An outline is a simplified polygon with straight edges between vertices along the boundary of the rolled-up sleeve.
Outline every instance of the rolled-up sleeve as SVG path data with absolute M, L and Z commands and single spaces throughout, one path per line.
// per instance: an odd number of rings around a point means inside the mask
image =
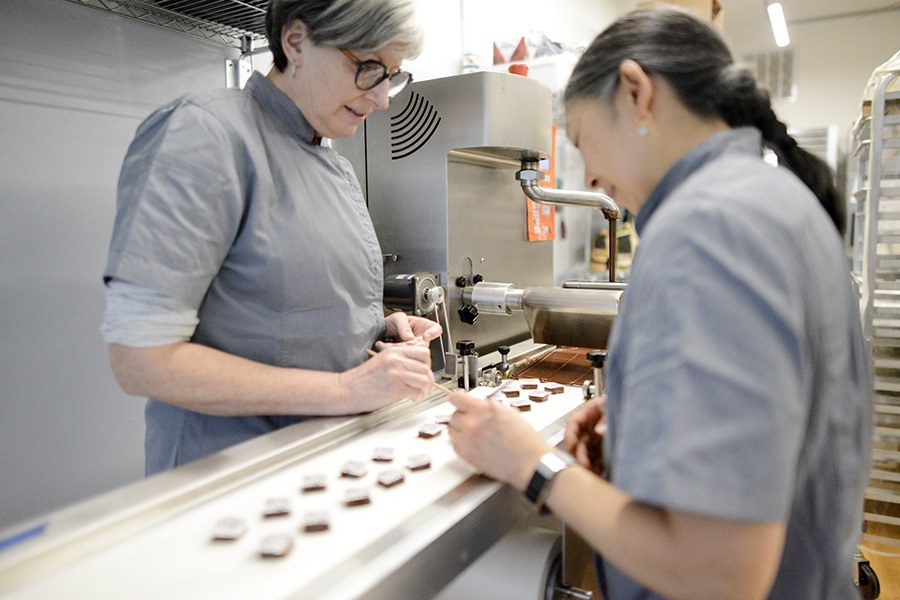
M 105 279 L 117 279 L 164 293 L 183 306 L 196 309 L 223 262 L 239 229 L 244 209 L 242 192 L 240 150 L 224 126 L 201 107 L 186 103 L 161 109 L 141 126 L 128 152 L 121 171 L 118 189 L 118 208 Z

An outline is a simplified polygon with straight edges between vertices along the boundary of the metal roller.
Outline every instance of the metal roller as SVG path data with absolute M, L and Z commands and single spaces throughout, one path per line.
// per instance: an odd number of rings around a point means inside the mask
M 511 283 L 482 282 L 463 290 L 463 300 L 477 307 L 479 313 L 509 315 L 516 311 L 522 311 L 535 342 L 565 346 L 572 346 L 592 348 L 606 348 L 613 320 L 617 314 L 619 302 L 624 291 L 620 289 L 578 289 L 547 287 L 530 287 L 522 289 L 513 288 Z

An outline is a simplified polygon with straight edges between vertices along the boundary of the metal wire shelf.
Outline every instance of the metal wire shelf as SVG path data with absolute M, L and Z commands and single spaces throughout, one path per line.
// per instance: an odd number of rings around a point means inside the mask
M 253 42 L 265 39 L 265 13 L 268 0 L 67 0 L 77 4 L 127 17 L 162 28 L 197 37 L 222 45 L 239 48 L 244 52 L 250 52 Z

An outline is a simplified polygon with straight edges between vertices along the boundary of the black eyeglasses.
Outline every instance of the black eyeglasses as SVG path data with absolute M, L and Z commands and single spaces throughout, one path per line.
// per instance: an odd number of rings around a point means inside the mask
M 412 80 L 412 75 L 408 72 L 399 69 L 391 73 L 383 63 L 375 60 L 360 61 L 351 51 L 344 49 L 339 50 L 356 65 L 355 84 L 359 90 L 370 90 L 387 80 L 389 81 L 388 97 L 393 97 L 400 93 Z

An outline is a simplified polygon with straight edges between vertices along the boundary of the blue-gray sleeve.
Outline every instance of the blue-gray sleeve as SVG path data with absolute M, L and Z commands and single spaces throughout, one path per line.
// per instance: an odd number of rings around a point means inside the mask
M 238 231 L 244 206 L 241 182 L 242 166 L 238 158 L 240 150 L 233 142 L 226 128 L 203 109 L 190 103 L 177 102 L 158 111 L 141 125 L 126 155 L 118 184 L 118 207 L 105 278 L 114 278 L 164 293 L 186 307 L 197 308 L 224 259 Z
M 778 234 L 757 230 L 743 218 L 750 215 L 722 215 L 714 202 L 680 215 L 677 208 L 665 216 L 667 230 L 637 252 L 644 266 L 659 264 L 652 277 L 626 292 L 636 308 L 628 342 L 631 368 L 624 378 L 622 412 L 614 451 L 613 478 L 618 487 L 648 503 L 710 516 L 770 522 L 785 519 L 806 410 L 800 373 L 804 373 L 802 285 L 791 265 L 791 240 L 778 239 Z

